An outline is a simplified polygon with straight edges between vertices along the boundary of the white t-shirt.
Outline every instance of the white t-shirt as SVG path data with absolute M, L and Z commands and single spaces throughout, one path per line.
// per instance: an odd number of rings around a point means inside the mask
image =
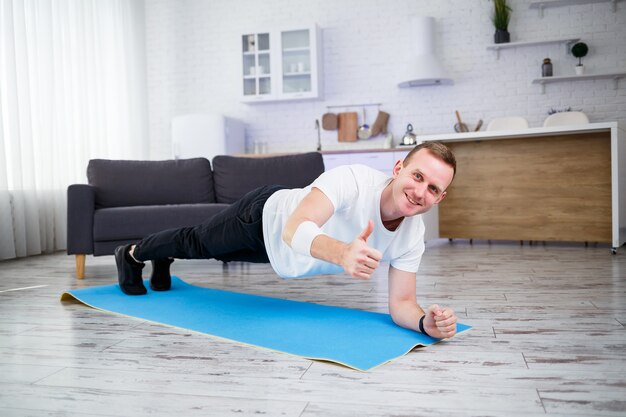
M 321 228 L 323 232 L 335 239 L 348 243 L 353 241 L 367 225 L 369 219 L 374 220 L 374 229 L 367 241 L 368 245 L 383 253 L 382 261 L 388 261 L 397 269 L 409 272 L 417 272 L 424 249 L 424 225 L 420 215 L 405 218 L 395 231 L 390 231 L 383 226 L 380 211 L 380 202 L 382 191 L 391 179 L 383 173 L 363 165 L 348 165 L 338 167 L 324 173 L 309 186 L 301 189 L 286 189 L 275 192 L 266 202 L 263 212 L 263 227 L 264 241 L 270 262 L 276 273 L 283 278 L 292 278 L 323 274 L 343 273 L 343 268 L 337 265 L 295 252 L 282 239 L 282 232 L 288 218 L 294 211 L 297 206 L 313 187 L 317 188 L 329 198 L 334 207 L 334 213 Z

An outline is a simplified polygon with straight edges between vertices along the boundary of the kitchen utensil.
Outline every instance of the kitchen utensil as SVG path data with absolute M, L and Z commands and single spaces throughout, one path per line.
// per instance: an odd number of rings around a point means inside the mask
M 343 112 L 338 114 L 338 141 L 343 142 L 353 142 L 357 140 L 358 120 L 358 116 L 356 112 Z
M 316 119 L 315 122 L 315 127 L 317 131 L 317 151 L 320 152 L 321 150 L 321 137 L 320 124 L 318 119 Z
M 455 111 L 456 117 L 458 122 L 459 123 L 455 124 L 454 128 L 456 132 L 469 132 L 469 129 L 466 124 L 462 122 L 460 115 L 458 111 Z
M 389 132 L 385 134 L 385 137 L 384 148 L 388 149 L 393 147 L 393 134 L 390 132 Z
M 481 120 L 480 118 L 479 120 L 476 127 L 474 131 L 479 131 L 482 126 L 483 122 L 482 118 Z
M 326 130 L 336 130 L 338 126 L 337 114 L 328 112 L 322 116 L 322 127 Z
M 408 146 L 415 145 L 417 141 L 416 136 L 413 132 L 413 128 L 412 124 L 408 124 L 407 126 L 407 130 L 405 134 L 402 139 L 401 144 L 404 145 Z
M 375 136 L 381 133 L 386 134 L 387 132 L 387 126 L 390 114 L 383 111 L 379 111 L 375 121 L 372 127 L 372 136 Z
M 358 131 L 358 135 L 359 139 L 365 140 L 371 138 L 372 134 L 370 126 L 366 123 L 366 115 L 365 108 L 363 108 L 363 124 L 359 127 Z

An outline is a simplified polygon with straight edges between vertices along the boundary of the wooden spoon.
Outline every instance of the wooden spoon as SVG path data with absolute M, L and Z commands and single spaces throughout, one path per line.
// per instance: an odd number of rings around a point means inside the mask
M 469 129 L 466 124 L 462 122 L 460 115 L 458 111 L 455 111 L 456 117 L 458 122 L 454 127 L 456 132 L 469 132 Z

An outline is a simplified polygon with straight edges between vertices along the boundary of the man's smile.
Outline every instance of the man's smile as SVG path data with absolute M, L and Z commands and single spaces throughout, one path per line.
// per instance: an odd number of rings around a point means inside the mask
M 405 193 L 405 195 L 407 199 L 411 204 L 416 205 L 422 205 L 418 203 L 418 202 L 411 199 L 408 194 Z

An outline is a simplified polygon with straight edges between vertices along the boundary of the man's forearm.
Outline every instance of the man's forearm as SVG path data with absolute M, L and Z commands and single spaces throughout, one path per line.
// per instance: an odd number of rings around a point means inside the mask
M 372 248 L 367 245 L 367 239 L 373 230 L 373 221 L 369 219 L 367 227 L 350 243 L 342 242 L 327 235 L 321 234 L 316 235 L 310 242 L 300 246 L 307 246 L 305 250 L 301 247 L 298 252 L 302 253 L 306 252 L 315 258 L 329 262 L 342 267 L 346 273 L 355 278 L 362 279 L 369 279 L 371 275 L 378 267 L 382 258 L 382 253 L 376 249 Z M 294 249 L 293 240 L 298 238 L 297 234 L 292 238 L 291 247 Z
M 319 235 L 313 240 L 310 251 L 313 257 L 319 259 L 338 265 L 343 267 L 342 263 L 343 255 L 348 245 L 327 235 Z
M 402 301 L 404 302 L 399 302 L 394 305 L 390 306 L 390 312 L 394 323 L 402 327 L 419 332 L 419 320 L 425 313 L 421 307 L 412 301 Z

